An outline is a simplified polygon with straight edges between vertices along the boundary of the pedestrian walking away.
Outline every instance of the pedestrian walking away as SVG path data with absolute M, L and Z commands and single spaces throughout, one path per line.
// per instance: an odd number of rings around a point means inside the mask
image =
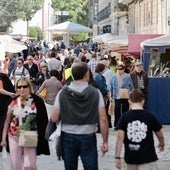
M 103 155 L 108 151 L 108 123 L 103 97 L 100 91 L 94 87 L 89 84 L 89 69 L 87 64 L 82 62 L 72 64 L 72 74 L 74 79 L 69 86 L 65 86 L 57 95 L 54 106 L 51 116 L 51 122 L 58 122 L 60 119 L 62 123 L 62 140 L 64 165 L 66 170 L 78 170 L 78 157 L 80 156 L 83 164 L 84 170 L 90 170 L 88 169 L 98 170 L 98 162 L 97 141 L 95 132 L 97 131 L 97 125 L 99 121 L 101 134 L 102 135 L 103 141 L 101 148 Z
M 154 143 L 153 132 L 154 132 L 159 142 L 158 147 L 160 152 L 164 151 L 164 136 L 162 132 L 162 126 L 154 116 L 153 114 L 143 109 L 144 103 L 144 96 L 143 94 L 140 90 L 136 89 L 130 93 L 129 99 L 130 111 L 127 112 L 122 115 L 118 124 L 118 130 L 116 143 L 115 150 L 115 156 L 116 168 L 121 169 L 122 167 L 122 162 L 120 157 L 121 149 L 124 142 L 124 149 L 125 147 L 124 159 L 126 163 L 127 167 L 126 170 L 151 170 L 158 159 L 155 148 Z

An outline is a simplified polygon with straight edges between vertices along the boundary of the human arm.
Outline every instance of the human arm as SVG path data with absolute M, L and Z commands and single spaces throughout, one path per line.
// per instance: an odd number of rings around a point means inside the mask
M 4 125 L 3 130 L 2 136 L 2 140 L 0 144 L 1 146 L 5 146 L 6 144 L 7 131 L 8 131 L 9 124 L 11 120 L 11 114 L 7 113 L 7 114 Z
M 158 147 L 160 151 L 160 152 L 164 151 L 165 142 L 164 141 L 164 136 L 161 130 L 160 130 L 156 132 L 155 133 L 156 137 L 157 136 L 159 143 Z
M 6 95 L 12 97 L 12 98 L 17 96 L 17 94 L 10 92 L 7 91 L 3 89 L 0 89 L 0 94 Z
M 6 95 L 12 97 L 14 97 L 18 94 L 13 93 L 8 91 L 3 88 L 3 83 L 0 79 L 0 94 Z
M 54 106 L 51 114 L 50 119 L 53 123 L 59 122 L 60 114 L 59 108 L 55 107 Z
M 118 130 L 117 135 L 116 143 L 115 148 L 115 162 L 116 166 L 115 164 L 116 168 L 121 169 L 122 167 L 122 163 L 120 157 L 120 155 L 123 143 L 124 139 L 124 134 L 125 136 L 124 131 L 120 130 Z
M 128 75 L 129 77 L 129 89 L 131 92 L 134 88 L 134 86 L 130 75 Z
M 100 107 L 99 110 L 99 122 L 101 134 L 103 139 L 103 143 L 101 149 L 101 150 L 104 156 L 105 152 L 108 152 L 108 136 L 109 130 L 108 125 L 108 121 L 105 109 L 104 107 Z
M 50 120 L 54 123 L 59 122 L 60 118 L 60 109 L 59 100 L 59 96 L 61 91 L 57 94 L 54 105 L 52 112 L 50 116 Z

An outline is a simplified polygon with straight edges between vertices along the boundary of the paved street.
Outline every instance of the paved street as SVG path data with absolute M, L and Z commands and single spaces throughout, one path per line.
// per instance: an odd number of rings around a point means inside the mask
M 114 149 L 115 145 L 116 135 L 117 132 L 112 129 L 110 129 L 109 138 L 109 152 L 103 157 L 101 157 L 100 147 L 102 142 L 100 134 L 97 134 L 98 143 L 99 159 L 99 170 L 116 170 L 114 162 Z M 157 169 L 164 170 L 169 170 L 170 168 L 170 125 L 165 125 L 163 126 L 163 130 L 165 137 L 165 144 L 166 142 L 165 150 L 163 153 L 159 153 L 157 149 L 157 151 L 159 159 L 155 165 L 155 169 L 153 170 L 159 170 Z M 53 150 L 52 149 L 52 145 L 50 144 L 52 154 L 49 156 L 38 156 L 38 170 L 64 170 L 64 168 L 63 161 L 58 161 L 56 156 Z M 79 161 L 79 170 L 83 170 L 83 168 L 81 164 L 81 161 Z M 157 147 L 157 141 L 155 138 L 155 144 Z M 122 157 L 123 155 L 123 150 L 122 152 Z

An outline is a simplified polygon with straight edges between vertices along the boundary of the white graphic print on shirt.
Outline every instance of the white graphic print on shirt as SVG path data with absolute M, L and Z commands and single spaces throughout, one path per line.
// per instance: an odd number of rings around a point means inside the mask
M 146 133 L 148 129 L 146 124 L 139 121 L 139 120 L 135 120 L 137 121 L 134 121 L 130 123 L 128 123 L 127 130 L 127 136 L 130 141 L 134 142 L 139 143 L 144 139 L 146 138 Z M 133 144 L 129 144 L 129 149 L 132 150 L 139 150 L 140 146 L 139 144 L 137 145 Z

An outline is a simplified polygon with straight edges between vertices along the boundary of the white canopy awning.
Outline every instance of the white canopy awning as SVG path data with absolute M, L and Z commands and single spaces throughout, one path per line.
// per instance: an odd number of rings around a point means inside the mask
M 92 33 L 93 31 L 92 29 L 83 25 L 75 23 L 68 21 L 65 22 L 51 26 L 46 29 L 46 31 L 53 32 L 63 32 L 61 33 L 66 32 L 70 34 L 73 33 L 84 33 L 82 32 Z
M 141 47 L 148 46 L 169 46 L 170 44 L 170 34 L 168 34 L 155 38 L 143 41 L 143 43 L 142 41 L 140 45 Z

